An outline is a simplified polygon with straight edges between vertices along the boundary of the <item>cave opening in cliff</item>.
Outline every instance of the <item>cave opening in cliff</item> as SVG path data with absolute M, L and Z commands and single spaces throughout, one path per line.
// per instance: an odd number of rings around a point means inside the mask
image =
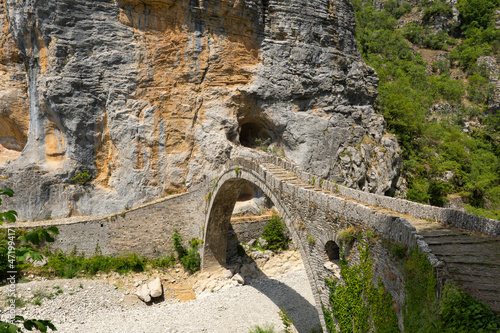
M 260 124 L 256 122 L 249 122 L 241 125 L 239 136 L 240 141 L 241 145 L 251 148 L 256 148 L 262 145 L 270 145 L 271 138 L 268 131 L 265 127 Z

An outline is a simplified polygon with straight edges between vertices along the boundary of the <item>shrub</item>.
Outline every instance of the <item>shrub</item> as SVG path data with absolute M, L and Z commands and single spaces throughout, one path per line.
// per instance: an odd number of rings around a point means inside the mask
M 87 184 L 92 178 L 91 176 L 88 172 L 88 170 L 84 170 L 80 172 L 77 175 L 71 179 L 72 181 L 77 183 L 83 186 Z
M 268 221 L 266 225 L 263 229 L 262 237 L 269 243 L 264 248 L 274 251 L 287 248 L 289 241 L 288 236 L 284 233 L 285 225 L 282 219 L 277 214 L 273 214 L 272 218 Z
M 173 254 L 169 254 L 171 255 L 161 257 L 154 259 L 150 260 L 151 265 L 154 267 L 159 267 L 164 268 L 173 267 L 175 264 L 175 257 Z
M 94 275 L 99 272 L 106 272 L 115 271 L 120 274 L 124 274 L 131 271 L 138 272 L 144 271 L 148 260 L 144 257 L 140 257 L 135 253 L 124 253 L 117 257 L 102 256 L 100 253 L 86 259 L 83 254 L 77 255 L 73 252 L 68 255 L 66 255 L 60 251 L 55 254 L 49 255 L 48 260 L 47 269 L 57 276 L 70 279 L 76 277 L 81 272 L 82 272 L 88 275 Z
M 263 327 L 263 328 L 259 326 L 255 326 L 251 329 L 250 329 L 248 333 L 274 333 L 276 332 L 274 328 L 270 325 L 267 325 Z
M 500 318 L 485 304 L 465 293 L 451 283 L 444 287 L 443 295 L 440 301 L 438 313 L 439 317 L 438 331 L 443 332 L 498 332 L 500 329 Z
M 324 279 L 330 291 L 329 302 L 332 310 L 330 311 L 323 307 L 328 332 L 336 332 L 334 318 L 337 320 L 341 332 L 399 332 L 398 321 L 395 310 L 392 305 L 392 295 L 386 291 L 381 280 L 375 286 L 373 282 L 373 263 L 369 253 L 369 245 L 362 241 L 359 246 L 360 256 L 360 263 L 352 266 L 348 265 L 343 253 L 341 253 L 340 265 L 343 284 L 336 280 Z
M 177 253 L 178 259 L 181 263 L 186 271 L 192 273 L 200 269 L 201 259 L 199 255 L 198 250 L 202 242 L 202 241 L 195 238 L 190 239 L 190 246 L 188 250 L 182 243 L 182 238 L 179 234 L 178 230 L 175 228 L 172 237 L 174 244 L 174 249 Z
M 400 259 L 403 259 L 406 255 L 407 251 L 407 247 L 406 244 L 387 240 L 383 240 L 384 243 L 391 254 L 396 257 Z
M 468 78 L 469 85 L 467 90 L 468 94 L 468 99 L 476 103 L 481 104 L 487 102 L 488 98 L 494 95 L 494 86 L 490 82 L 487 76 L 476 72 Z
M 182 238 L 180 235 L 178 230 L 174 228 L 173 231 L 172 239 L 174 243 L 174 246 L 173 246 L 179 260 L 186 255 L 186 249 L 183 245 L 182 242 Z
M 398 19 L 402 16 L 406 14 L 411 12 L 412 8 L 411 4 L 407 2 L 406 1 L 400 4 L 399 5 L 399 1 L 395 0 L 389 0 L 384 3 L 384 10 L 389 13 L 395 18 Z
M 185 256 L 181 258 L 181 263 L 186 271 L 193 273 L 201 268 L 200 267 L 201 259 L 198 252 L 198 250 L 199 246 L 202 242 L 196 239 L 191 239 L 190 242 L 190 247 L 187 251 L 186 255 Z
M 437 284 L 432 267 L 425 255 L 421 253 L 416 249 L 411 249 L 408 260 L 404 262 L 405 288 L 406 299 L 403 314 L 404 327 L 406 332 L 487 332 L 495 333 L 500 329 L 500 320 L 487 305 L 468 295 L 452 284 L 447 284 L 444 288 L 442 298 L 438 301 L 437 296 Z
M 361 232 L 361 230 L 359 227 L 351 226 L 349 228 L 343 229 L 339 231 L 338 236 L 339 241 L 343 243 L 345 245 L 352 243 L 358 236 Z
M 422 20 L 427 23 L 433 18 L 437 16 L 451 16 L 452 14 L 452 5 L 443 1 L 435 0 L 437 1 L 433 1 L 431 6 L 429 7 L 425 7 Z

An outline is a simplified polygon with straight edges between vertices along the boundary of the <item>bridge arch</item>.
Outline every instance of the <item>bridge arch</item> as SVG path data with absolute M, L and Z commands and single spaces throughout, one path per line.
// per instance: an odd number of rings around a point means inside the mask
M 227 246 L 227 233 L 229 226 L 233 209 L 242 189 L 247 182 L 250 182 L 261 189 L 266 196 L 272 201 L 288 229 L 293 242 L 300 252 L 310 286 L 314 296 L 315 304 L 321 324 L 325 328 L 324 317 L 321 308 L 321 291 L 325 287 L 318 286 L 314 275 L 314 271 L 311 263 L 307 260 L 308 256 L 304 248 L 308 246 L 307 240 L 299 236 L 295 227 L 298 221 L 297 217 L 288 209 L 285 203 L 280 200 L 275 184 L 269 184 L 266 180 L 266 174 L 257 172 L 249 168 L 240 165 L 238 166 L 229 166 L 215 178 L 207 195 L 207 204 L 203 238 L 204 238 L 202 254 L 202 268 L 207 268 L 216 265 L 222 265 L 226 264 Z

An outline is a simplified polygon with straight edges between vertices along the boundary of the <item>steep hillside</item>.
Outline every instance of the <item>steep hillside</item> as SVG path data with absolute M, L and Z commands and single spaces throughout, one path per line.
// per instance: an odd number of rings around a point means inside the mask
M 0 186 L 13 187 L 16 197 L 5 205 L 19 212 L 22 220 L 117 211 L 154 198 L 188 188 L 235 156 L 255 156 L 264 150 L 290 158 L 306 170 L 348 186 L 378 193 L 394 192 L 400 168 L 399 149 L 394 136 L 384 132 L 384 118 L 373 110 L 378 79 L 373 70 L 362 61 L 354 36 L 354 12 L 346 0 L 293 1 L 273 0 L 215 1 L 161 0 L 80 0 L 72 1 L 54 0 L 22 2 L 11 0 L 0 0 L 4 16 L 3 38 L 14 41 L 28 81 L 20 80 L 19 85 L 26 88 L 28 99 L 20 108 L 22 114 L 29 115 L 29 132 L 24 124 L 17 125 L 19 137 L 2 132 L 0 137 L 16 137 L 15 156 L 0 155 L 5 162 L 0 170 Z M 13 79 L 7 76 L 3 85 L 13 87 Z M 7 119 L 18 119 L 10 108 Z
M 393 1 L 371 3 L 354 1 L 357 24 L 356 34 L 362 55 L 366 62 L 375 69 L 380 78 L 379 93 L 375 108 L 385 117 L 390 131 L 396 135 L 403 152 L 403 176 L 407 181 L 407 191 L 403 187 L 399 195 L 411 200 L 434 205 L 465 209 L 470 213 L 500 219 L 500 113 L 500 86 L 499 82 L 500 66 L 500 2 L 496 0 L 461 0 L 457 2 L 436 1 L 416 4 Z

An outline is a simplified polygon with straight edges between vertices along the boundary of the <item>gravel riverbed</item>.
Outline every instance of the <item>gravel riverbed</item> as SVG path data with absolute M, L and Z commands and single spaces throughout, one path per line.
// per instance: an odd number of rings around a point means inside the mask
M 284 327 L 278 313 L 281 307 L 285 308 L 288 314 L 294 321 L 298 332 L 310 332 L 320 326 L 319 320 L 310 286 L 301 262 L 296 256 L 288 254 L 286 260 L 277 256 L 268 261 L 268 266 L 259 267 L 259 274 L 253 274 L 254 278 L 245 277 L 245 284 L 241 285 L 229 276 L 224 276 L 228 271 L 223 269 L 210 273 L 204 272 L 194 276 L 185 276 L 177 269 L 162 278 L 165 296 L 154 302 L 147 304 L 139 300 L 134 293 L 135 288 L 144 281 L 151 279 L 151 275 L 132 275 L 125 279 L 112 275 L 94 279 L 61 279 L 33 281 L 16 285 L 18 296 L 22 301 L 16 312 L 26 318 L 51 319 L 59 332 L 67 333 L 84 332 L 122 332 L 139 333 L 162 332 L 247 332 L 255 325 L 263 326 L 272 325 L 278 331 L 282 331 Z M 0 297 L 2 301 L 6 299 L 8 286 L 0 287 Z

